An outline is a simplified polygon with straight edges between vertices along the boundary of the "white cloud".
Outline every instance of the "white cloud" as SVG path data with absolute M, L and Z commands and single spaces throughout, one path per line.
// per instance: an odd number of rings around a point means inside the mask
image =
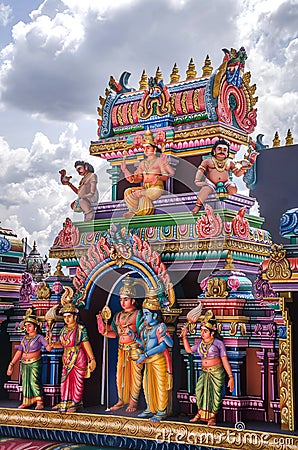
M 6 26 L 9 22 L 11 18 L 12 14 L 12 10 L 10 6 L 2 3 L 0 3 L 0 25 Z
M 275 131 L 279 130 L 281 138 L 285 136 L 289 127 L 292 131 L 294 136 L 298 135 L 297 112 L 297 97 L 298 75 L 295 69 L 298 56 L 298 32 L 297 28 L 298 14 L 298 4 L 296 0 L 282 0 L 268 1 L 248 0 L 244 2 L 245 7 L 239 18 L 239 28 L 240 36 L 248 52 L 247 66 L 252 74 L 252 80 L 257 86 L 256 94 L 260 98 L 257 104 L 258 112 L 258 126 L 256 131 L 265 135 L 265 143 L 271 145 Z
M 218 47 L 214 42 L 214 30 L 216 29 L 217 38 L 227 45 L 236 38 L 236 31 L 232 24 L 232 20 L 228 11 L 230 5 L 236 13 L 237 7 L 231 0 L 227 0 L 226 8 L 220 17 L 213 17 L 216 7 L 220 8 L 221 0 L 214 1 L 213 9 L 201 9 L 199 2 L 190 0 L 178 9 L 173 2 L 154 0 L 147 2 L 136 0 L 129 7 L 123 2 L 112 3 L 100 15 L 100 9 L 93 1 L 84 6 L 77 2 L 55 2 L 56 10 L 52 4 L 50 16 L 45 14 L 47 1 L 32 15 L 29 23 L 19 22 L 13 28 L 14 44 L 2 51 L 4 69 L 1 73 L 2 101 L 5 106 L 21 109 L 29 113 L 53 120 L 76 121 L 80 116 L 95 113 L 94 99 L 104 91 L 111 73 L 117 78 L 125 69 L 133 73 L 132 81 L 137 86 L 144 66 L 149 74 L 153 74 L 159 64 L 167 79 L 176 61 L 183 75 L 192 56 L 197 63 L 199 73 L 207 52 L 220 55 Z M 208 45 L 208 49 L 202 43 L 202 36 Z

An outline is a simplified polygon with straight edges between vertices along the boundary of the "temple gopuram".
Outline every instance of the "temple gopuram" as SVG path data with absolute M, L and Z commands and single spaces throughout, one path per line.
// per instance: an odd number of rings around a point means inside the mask
M 50 249 L 49 257 L 58 260 L 56 271 L 39 278 L 35 292 L 13 307 L 25 312 L 27 306 L 33 307 L 47 332 L 51 331 L 54 341 L 58 342 L 63 322 L 61 307 L 68 301 L 79 311 L 79 321 L 85 325 L 96 362 L 96 368 L 84 382 L 83 403 L 78 411 L 65 413 L 51 410 L 60 400 L 61 363 L 62 349 L 53 347 L 52 351 L 42 350 L 42 379 L 45 407 L 43 411 L 17 409 L 8 403 L 22 398 L 21 378 L 17 367 L 11 380 L 4 383 L 8 400 L 5 408 L 0 408 L 1 434 L 3 438 L 34 439 L 51 441 L 52 448 L 61 448 L 57 441 L 70 448 L 82 445 L 137 449 L 205 449 L 298 448 L 295 377 L 294 346 L 297 280 L 297 210 L 279 209 L 280 234 L 291 243 L 281 246 L 275 225 L 262 209 L 262 193 L 268 192 L 259 186 L 267 183 L 268 165 L 262 163 L 270 152 L 278 151 L 263 144 L 262 135 L 252 140 L 257 124 L 256 85 L 251 83 L 251 75 L 245 68 L 247 54 L 242 46 L 239 50 L 225 50 L 222 63 L 215 70 L 208 55 L 199 74 L 191 58 L 184 77 L 175 63 L 167 84 L 159 68 L 149 77 L 144 69 L 137 89 L 129 87 L 130 72 L 123 72 L 118 81 L 111 75 L 104 97 L 99 97 L 97 139 L 90 144 L 90 156 L 102 158 L 109 163 L 108 171 L 111 181 L 111 202 L 94 201 L 94 189 L 87 203 L 74 202 L 73 209 L 84 213 L 84 221 L 73 221 L 70 216 L 61 219 L 61 227 Z M 121 345 L 112 333 L 127 334 L 134 341 L 141 340 L 144 331 L 127 333 L 127 324 L 117 324 L 113 317 L 121 317 L 123 289 L 133 285 L 127 292 L 133 300 L 135 309 L 161 312 L 163 331 L 157 331 L 158 343 L 167 342 L 167 371 L 173 378 L 167 386 L 166 413 L 162 416 L 148 414 L 148 394 L 149 384 L 154 384 L 146 371 L 142 372 L 143 382 L 136 408 L 125 410 L 120 402 L 118 372 Z M 198 380 L 206 369 L 199 354 L 186 351 L 199 345 L 201 333 L 210 310 L 217 320 L 214 330 L 222 336 L 229 366 L 222 360 L 226 371 L 225 388 L 233 377 L 233 390 L 222 392 L 222 403 L 215 422 L 200 423 L 196 405 Z M 208 179 L 208 172 L 217 173 L 220 183 L 204 182 L 211 193 L 200 203 L 201 187 L 198 168 Z M 229 142 L 228 157 L 221 163 L 215 157 L 216 142 Z M 8 332 L 12 348 L 20 341 L 14 321 Z M 84 188 L 85 175 L 92 172 L 90 167 L 80 174 L 79 167 L 86 163 L 78 161 L 76 165 L 82 180 L 76 193 Z M 235 177 L 243 177 L 247 195 L 238 193 Z M 153 333 L 145 327 L 144 353 L 148 359 L 147 342 Z M 191 324 L 189 313 L 200 307 L 198 320 Z M 72 185 L 64 171 L 61 175 L 61 184 Z M 98 316 L 102 316 L 104 331 L 99 333 Z M 270 180 L 267 188 L 274 193 L 274 181 Z M 155 374 L 156 392 L 161 379 Z M 185 326 L 189 347 L 185 346 Z M 150 157 L 149 146 L 156 152 Z M 129 384 L 137 383 L 132 375 Z M 257 215 L 257 203 L 262 215 Z

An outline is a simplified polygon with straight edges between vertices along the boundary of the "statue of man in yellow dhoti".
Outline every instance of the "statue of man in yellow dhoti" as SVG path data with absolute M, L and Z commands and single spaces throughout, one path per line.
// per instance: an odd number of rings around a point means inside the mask
M 154 214 L 154 209 L 152 201 L 160 197 L 164 191 L 164 181 L 168 180 L 169 176 L 174 174 L 175 170 L 171 167 L 167 161 L 167 156 L 163 153 L 161 153 L 159 148 L 155 143 L 151 131 L 147 130 L 145 133 L 142 145 L 144 149 L 145 158 L 141 161 L 134 174 L 131 174 L 127 168 L 125 159 L 124 158 L 121 164 L 121 168 L 127 180 L 131 183 L 141 183 L 140 187 L 127 188 L 124 193 L 124 199 L 129 211 L 122 216 L 129 218 L 138 215 L 150 215 Z

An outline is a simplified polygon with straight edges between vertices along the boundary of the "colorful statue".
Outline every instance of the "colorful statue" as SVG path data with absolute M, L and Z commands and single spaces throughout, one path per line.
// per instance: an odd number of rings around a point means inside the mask
M 42 367 L 41 350 L 44 346 L 48 351 L 52 351 L 52 347 L 47 341 L 42 334 L 38 317 L 34 315 L 32 309 L 29 308 L 26 313 L 23 320 L 20 325 L 20 329 L 26 333 L 21 342 L 16 348 L 16 352 L 8 366 L 7 375 L 11 376 L 13 371 L 13 367 L 21 357 L 22 392 L 23 394 L 22 404 L 17 408 L 22 409 L 27 408 L 36 403 L 35 409 L 38 410 L 43 409 L 44 405 L 43 400 L 43 392 L 41 384 L 41 373 Z
M 53 348 L 64 348 L 62 359 L 63 363 L 61 381 L 61 402 L 52 408 L 57 411 L 61 412 L 76 412 L 77 408 L 82 404 L 82 400 L 84 385 L 84 378 L 88 378 L 92 372 L 96 369 L 96 362 L 88 337 L 86 327 L 77 323 L 78 310 L 71 302 L 70 298 L 68 298 L 69 302 L 65 302 L 59 314 L 62 314 L 65 324 L 60 333 L 60 342 L 52 343 Z
M 163 152 L 159 157 L 160 151 L 159 147 L 155 144 L 152 133 L 148 129 L 145 134 L 143 144 L 145 157 L 140 163 L 134 174 L 131 174 L 126 167 L 125 157 L 121 164 L 121 168 L 127 180 L 131 183 L 141 183 L 140 187 L 129 188 L 124 191 L 124 199 L 129 211 L 122 216 L 129 218 L 138 215 L 150 215 L 154 214 L 154 208 L 152 202 L 161 196 L 164 191 L 164 181 L 168 180 L 169 176 L 174 174 L 175 170 L 167 163 L 167 157 Z
M 71 208 L 76 212 L 84 212 L 84 220 L 87 221 L 93 220 L 94 216 L 94 213 L 92 208 L 92 204 L 96 204 L 98 201 L 97 180 L 97 176 L 94 172 L 94 169 L 92 165 L 86 162 L 82 161 L 76 161 L 74 165 L 78 173 L 82 178 L 77 189 L 70 181 L 71 177 L 66 175 L 66 171 L 63 169 L 59 171 L 61 178 L 61 183 L 64 185 L 68 185 L 79 197 L 71 204 Z
M 221 337 L 217 331 L 216 321 L 213 312 L 210 310 L 206 312 L 201 324 L 200 330 L 201 334 L 201 339 L 196 339 L 195 344 L 191 347 L 187 338 L 187 332 L 188 328 L 186 325 L 182 330 L 182 334 L 184 348 L 187 353 L 196 353 L 202 358 L 202 369 L 196 387 L 196 395 L 198 410 L 197 414 L 189 422 L 205 421 L 209 427 L 216 424 L 216 415 L 221 406 L 225 382 L 227 373 L 229 378 L 228 387 L 232 393 L 234 389 L 234 379 L 231 367 L 227 357 L 226 349 Z M 196 322 L 198 319 L 197 309 L 195 307 L 193 318 L 191 312 L 187 316 L 189 322 Z
M 143 316 L 144 322 L 139 338 L 131 333 L 134 339 L 140 346 L 141 352 L 136 363 L 144 363 L 143 386 L 147 407 L 138 417 L 143 418 L 149 418 L 152 422 L 157 422 L 163 419 L 167 416 L 167 412 L 169 392 L 172 388 L 172 370 L 171 357 L 167 347 L 173 347 L 173 341 L 162 318 L 161 307 L 155 290 L 150 290 L 143 303 Z
M 206 200 L 211 193 L 215 193 L 220 197 L 234 194 L 238 191 L 235 183 L 230 180 L 230 171 L 238 177 L 244 175 L 246 171 L 252 167 L 258 155 L 258 153 L 254 151 L 249 153 L 249 155 L 240 162 L 233 162 L 229 157 L 229 151 L 230 145 L 225 139 L 220 139 L 212 146 L 211 158 L 204 159 L 198 168 L 195 179 L 195 183 L 200 189 L 195 207 L 192 211 L 192 215 L 198 213 Z
M 133 412 L 136 410 L 142 382 L 142 366 L 137 364 L 138 354 L 138 345 L 130 336 L 129 331 L 133 331 L 133 335 L 138 334 L 141 322 L 142 314 L 141 310 L 137 309 L 135 300 L 136 294 L 135 281 L 128 276 L 123 281 L 123 285 L 120 290 L 120 302 L 122 310 L 115 315 L 111 325 L 105 325 L 101 314 L 97 314 L 98 329 L 99 333 L 110 338 L 119 338 L 118 349 L 118 355 L 116 381 L 118 394 L 118 400 L 116 404 L 109 409 L 115 411 L 123 407 L 127 404 L 126 412 Z

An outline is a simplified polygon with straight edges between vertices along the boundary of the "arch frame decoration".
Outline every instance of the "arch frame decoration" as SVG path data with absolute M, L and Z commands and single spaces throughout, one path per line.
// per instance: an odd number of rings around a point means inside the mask
M 79 306 L 83 305 L 87 310 L 94 287 L 95 287 L 102 275 L 113 269 L 123 268 L 137 272 L 144 281 L 147 280 L 148 288 L 154 288 L 157 292 L 162 308 L 169 310 L 173 305 L 175 301 L 175 296 L 174 289 L 165 265 L 161 260 L 161 256 L 157 251 L 152 249 L 150 244 L 146 241 L 142 241 L 138 235 L 129 232 L 124 228 L 119 231 L 117 225 L 113 225 L 106 236 L 102 236 L 96 243 L 90 246 L 86 255 L 81 256 L 73 282 L 75 288 L 74 303 Z

